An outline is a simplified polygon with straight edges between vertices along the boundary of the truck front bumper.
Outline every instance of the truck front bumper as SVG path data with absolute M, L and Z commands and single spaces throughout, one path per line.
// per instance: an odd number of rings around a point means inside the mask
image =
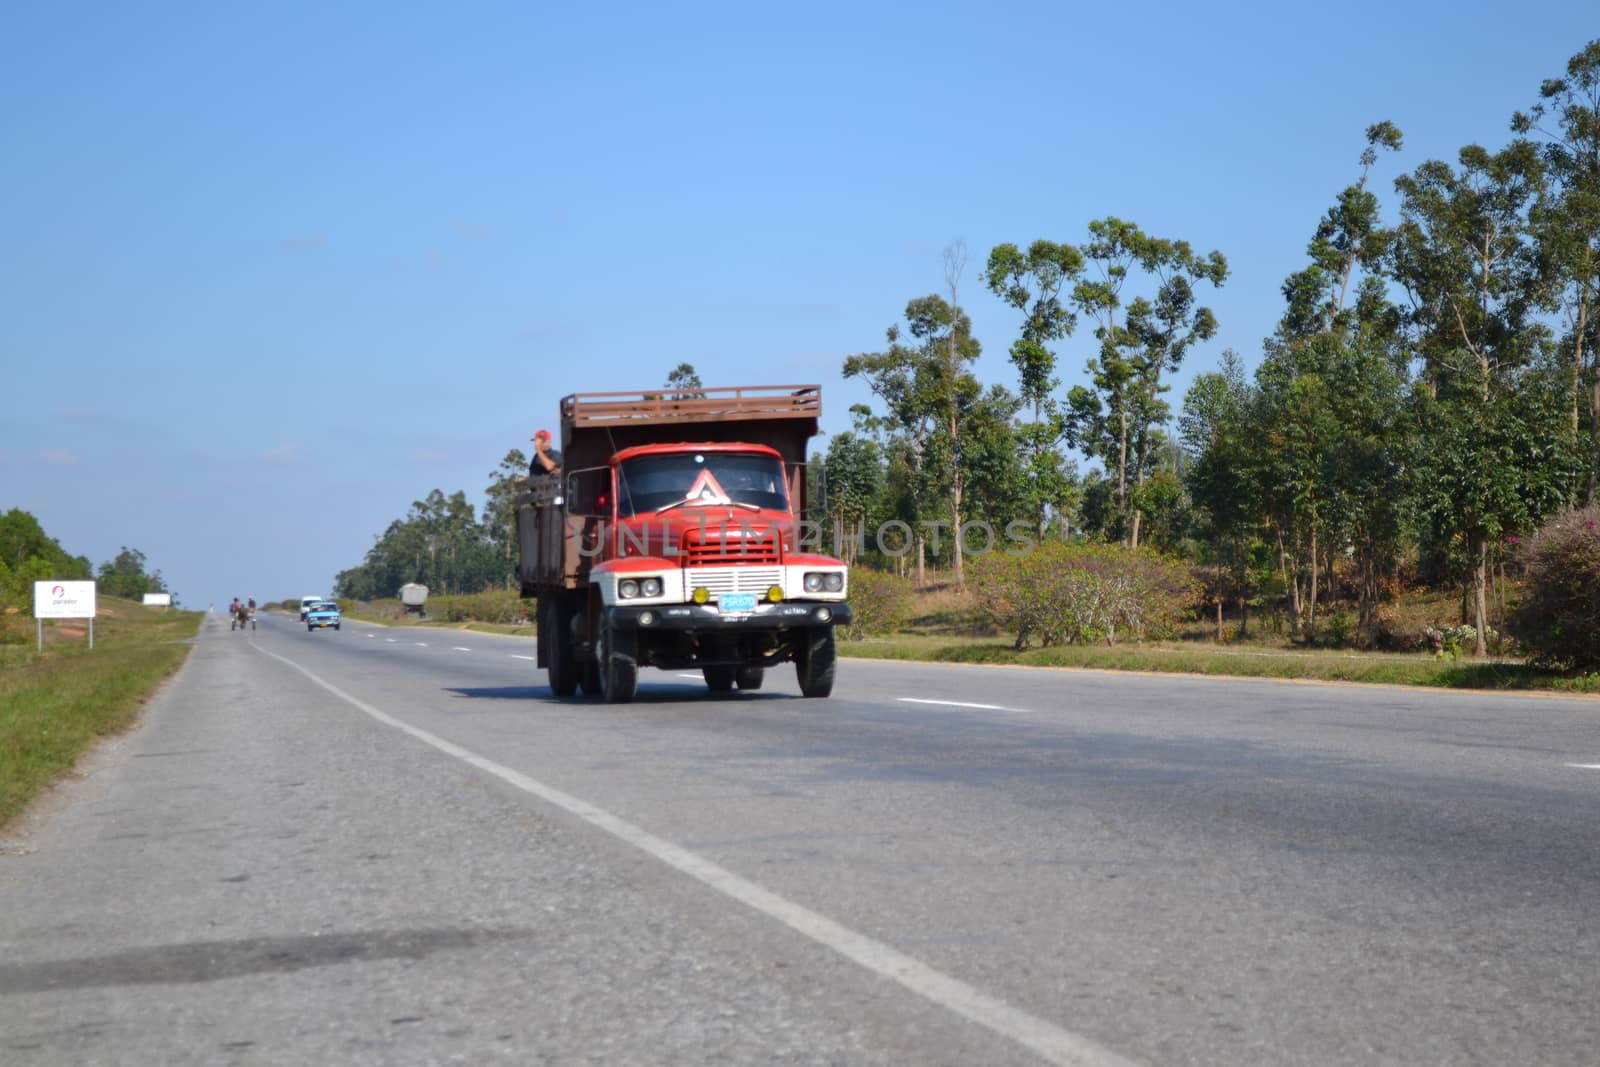
M 850 623 L 854 617 L 850 604 L 842 602 L 787 601 L 774 604 L 758 604 L 754 611 L 722 613 L 713 605 L 614 606 L 606 609 L 606 615 L 612 626 L 624 630 L 650 630 L 722 632 L 782 631 L 800 628 Z

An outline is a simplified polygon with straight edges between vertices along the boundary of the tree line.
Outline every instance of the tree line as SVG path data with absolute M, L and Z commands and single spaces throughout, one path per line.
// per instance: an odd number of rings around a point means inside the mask
M 1538 90 L 1529 109 L 1512 114 L 1504 146 L 1465 145 L 1453 162 L 1429 160 L 1393 179 L 1396 209 L 1387 219 L 1373 187 L 1376 168 L 1403 150 L 1402 132 L 1389 121 L 1370 126 L 1350 176 L 1311 231 L 1305 265 L 1282 283 L 1283 313 L 1252 375 L 1231 350 L 1193 381 L 1176 416 L 1168 399 L 1172 374 L 1218 332 L 1204 294 L 1228 282 L 1227 259 L 1113 216 L 1089 221 L 1082 239 L 996 245 L 977 276 L 984 289 L 1018 314 L 1009 353 L 1015 384 L 981 383 L 972 371 L 981 349 L 960 299 L 967 250 L 958 242 L 946 250 L 942 290 L 910 301 L 882 350 L 847 357 L 842 372 L 869 385 L 876 402 L 852 409 L 853 425 L 815 459 L 824 515 L 842 529 L 900 519 L 916 531 L 915 552 L 893 562 L 844 540 L 843 551 L 911 570 L 920 581 L 931 563 L 964 583 L 964 551 L 953 537 L 931 544 L 929 523 L 1029 521 L 1042 536 L 1153 546 L 1204 566 L 1211 595 L 1245 612 L 1251 603 L 1282 603 L 1295 634 L 1315 633 L 1318 613 L 1344 587 L 1357 603 L 1360 628 L 1373 627 L 1376 606 L 1403 567 L 1430 585 L 1460 587 L 1482 652 L 1493 600 L 1516 543 L 1552 514 L 1593 501 L 1600 472 L 1600 315 L 1600 41 L 1590 42 Z M 1057 372 L 1062 346 L 1082 330 L 1092 335 L 1083 383 L 1063 391 Z M 1081 475 L 1068 457 L 1073 449 L 1096 464 Z
M 160 571 L 146 572 L 147 560 L 143 552 L 123 546 L 114 559 L 103 562 L 97 572 L 88 557 L 70 555 L 55 539 L 47 534 L 35 516 L 21 509 L 14 508 L 0 515 L 0 612 L 9 609 L 32 613 L 34 582 L 58 580 L 96 580 L 99 595 L 139 600 L 147 593 L 170 592 Z

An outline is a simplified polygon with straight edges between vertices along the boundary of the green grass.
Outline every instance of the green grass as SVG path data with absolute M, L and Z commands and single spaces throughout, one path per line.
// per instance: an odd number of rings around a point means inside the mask
M 939 662 L 999 664 L 1375 683 L 1446 688 L 1561 691 L 1575 693 L 1600 693 L 1600 675 L 1568 676 L 1510 661 L 1439 660 L 1428 654 L 1238 649 L 1200 646 L 1190 642 L 1114 646 L 1064 646 L 1016 651 L 1008 639 L 971 637 L 956 640 L 938 635 L 902 635 L 838 644 L 841 656 Z
M 44 652 L 36 651 L 33 620 L 14 616 L 4 620 L 0 648 L 0 827 L 16 817 L 37 794 L 70 768 L 98 738 L 122 731 L 133 723 L 144 700 L 184 661 L 201 619 L 200 613 L 164 611 L 102 596 L 95 628 L 95 648 L 90 652 L 77 620 L 47 624 Z

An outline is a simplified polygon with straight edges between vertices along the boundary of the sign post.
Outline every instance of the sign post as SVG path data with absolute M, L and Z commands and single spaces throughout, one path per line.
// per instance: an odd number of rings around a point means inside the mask
M 88 619 L 88 648 L 93 649 L 94 620 L 96 612 L 96 583 L 92 581 L 40 581 L 34 583 L 34 610 L 39 652 L 43 647 L 43 619 Z

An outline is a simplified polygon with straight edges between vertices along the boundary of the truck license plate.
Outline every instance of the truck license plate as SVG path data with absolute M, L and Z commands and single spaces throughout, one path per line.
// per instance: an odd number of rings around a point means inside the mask
M 719 599 L 719 611 L 723 613 L 736 612 L 749 612 L 754 611 L 756 604 L 756 595 L 749 593 L 742 594 L 724 594 Z

